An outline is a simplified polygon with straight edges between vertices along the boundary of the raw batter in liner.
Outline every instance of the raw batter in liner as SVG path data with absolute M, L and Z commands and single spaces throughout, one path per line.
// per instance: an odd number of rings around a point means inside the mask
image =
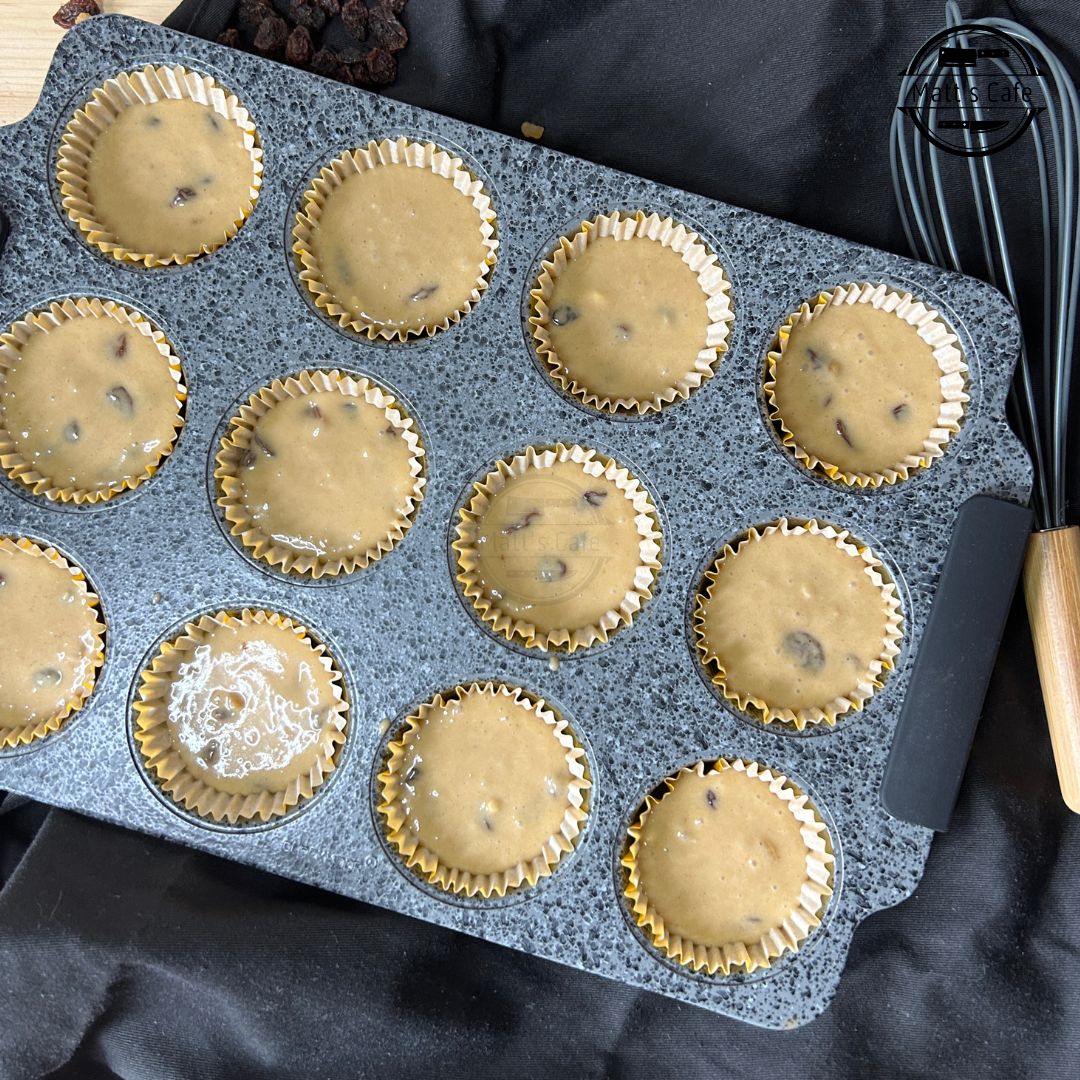
M 186 98 L 135 104 L 123 109 L 97 138 L 90 153 L 87 171 L 88 199 L 99 222 L 129 251 L 166 258 L 172 255 L 198 255 L 204 245 L 220 245 L 250 202 L 255 170 L 242 128 L 210 107 Z
M 645 400 L 675 386 L 678 380 L 694 370 L 697 354 L 706 346 L 709 323 L 707 300 L 696 275 L 677 252 L 645 236 L 619 240 L 609 236 L 595 239 L 555 277 L 549 308 L 548 332 L 560 367 L 569 378 L 603 398 Z
M 476 525 L 477 572 L 483 589 L 504 613 L 534 624 L 541 632 L 579 629 L 595 625 L 606 612 L 617 608 L 635 585 L 635 575 L 641 564 L 639 536 L 634 505 L 611 480 L 586 473 L 580 462 L 558 460 L 548 467 L 534 467 L 507 480 L 506 485 L 494 495 Z
M 385 411 L 361 398 L 338 391 L 317 391 L 280 400 L 256 422 L 248 451 L 241 460 L 236 474 L 243 488 L 241 497 L 256 527 L 284 548 L 331 558 L 364 555 L 378 558 L 379 546 L 408 515 L 415 482 L 411 469 L 413 454 L 400 429 L 391 423 Z
M 151 339 L 126 322 L 108 317 L 75 317 L 30 337 L 0 376 L 0 422 L 24 460 L 59 488 L 95 493 L 145 476 L 175 441 L 178 424 L 177 386 L 168 362 Z
M 669 936 L 678 935 L 700 945 L 752 944 L 785 922 L 799 907 L 802 888 L 807 879 L 807 847 L 801 835 L 799 822 L 765 782 L 730 767 L 716 773 L 683 772 L 673 782 L 673 788 L 645 814 L 636 856 L 642 895 L 661 918 Z
M 453 181 L 426 168 L 400 163 L 382 164 L 351 175 L 328 195 L 317 223 L 311 229 L 310 245 L 318 265 L 320 276 L 336 302 L 360 322 L 377 327 L 418 330 L 437 325 L 468 303 L 484 270 L 487 251 L 483 238 L 481 216 L 470 197 L 455 189 Z
M 940 382 L 942 374 L 931 347 L 919 337 L 918 330 L 896 315 L 865 303 L 826 306 L 817 316 L 794 326 L 775 369 L 775 409 L 799 446 L 826 463 L 849 472 L 876 474 L 895 466 L 909 456 L 923 454 L 923 442 L 937 425 L 943 398 Z
M 544 721 L 526 701 L 516 701 L 492 688 L 477 688 L 426 712 L 418 729 L 407 734 L 400 801 L 409 832 L 446 867 L 480 875 L 507 871 L 538 856 L 561 827 L 570 803 L 571 774 L 566 749 L 559 741 L 552 725 Z
M 7 544 L 0 546 L 0 728 L 18 728 L 55 718 L 87 696 L 86 686 L 93 681 L 96 664 L 97 640 L 103 629 L 95 609 L 88 603 L 86 589 L 73 578 L 68 568 L 36 550 L 15 549 Z
M 777 531 L 746 542 L 716 565 L 717 580 L 708 585 L 694 621 L 704 635 L 698 647 L 724 670 L 723 684 L 733 692 L 762 700 L 774 708 L 822 708 L 835 699 L 852 694 L 861 679 L 870 679 L 869 664 L 879 657 L 887 635 L 889 610 L 882 592 L 869 577 L 865 561 L 840 549 L 835 540 L 816 533 L 786 534 Z
M 180 640 L 185 657 L 170 679 L 166 722 L 174 744 L 188 771 L 219 792 L 244 795 L 283 790 L 296 778 L 307 775 L 326 750 L 340 695 L 323 659 L 304 638 L 288 627 L 264 623 L 242 623 L 231 617 L 219 618 L 208 634 Z

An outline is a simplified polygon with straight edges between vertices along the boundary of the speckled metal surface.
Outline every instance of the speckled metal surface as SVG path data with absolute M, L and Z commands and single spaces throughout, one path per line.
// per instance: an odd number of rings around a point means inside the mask
M 157 477 L 134 493 L 92 510 L 63 509 L 0 486 L 0 530 L 50 541 L 82 565 L 101 595 L 109 629 L 106 666 L 90 705 L 62 732 L 34 747 L 0 755 L 0 787 L 196 847 L 767 1027 L 796 1027 L 824 1010 L 837 984 L 854 928 L 865 915 L 907 897 L 921 875 L 932 833 L 889 817 L 877 799 L 882 772 L 957 509 L 978 492 L 1025 500 L 1030 485 L 1030 463 L 1001 417 L 1018 343 L 1018 325 L 1005 299 L 981 283 L 620 173 L 130 19 L 103 16 L 65 36 L 36 109 L 24 122 L 0 131 L 0 202 L 13 226 L 0 262 L 0 317 L 5 325 L 57 296 L 111 296 L 144 311 L 164 330 L 182 359 L 191 393 L 179 447 Z M 353 720 L 341 768 L 304 811 L 274 827 L 230 832 L 188 820 L 142 778 L 128 743 L 131 683 L 156 642 L 201 610 L 257 604 L 293 613 L 328 642 L 347 676 Z M 595 786 L 591 817 L 578 850 L 536 889 L 493 903 L 452 900 L 421 885 L 384 849 L 371 805 L 373 766 L 384 743 L 382 721 L 394 721 L 437 690 L 482 677 L 518 682 L 561 709 L 587 747 Z M 657 958 L 631 927 L 618 888 L 617 859 L 627 822 L 646 791 L 682 764 L 738 754 L 780 769 L 809 791 L 830 826 L 837 853 L 836 889 L 823 923 L 799 952 L 750 977 L 699 977 Z M 264 572 L 239 555 L 226 539 L 212 503 L 207 467 L 221 423 L 252 386 L 313 364 L 364 371 L 397 392 L 420 423 L 428 454 L 429 487 L 414 527 L 394 553 L 340 585 L 313 587 Z M 849 528 L 879 551 L 901 587 L 907 635 L 897 669 L 866 709 L 837 726 L 798 735 L 754 724 L 721 704 L 701 678 L 691 650 L 686 611 L 703 563 L 726 538 L 782 515 L 821 518 Z M 629 630 L 558 665 L 509 647 L 480 628 L 459 597 L 447 555 L 448 530 L 469 479 L 501 455 L 557 439 L 598 447 L 633 469 L 658 498 L 666 542 L 659 590 Z M 538 369 L 523 328 L 523 305 L 536 265 L 560 230 L 599 210 L 640 208 L 665 211 L 702 230 L 730 272 L 736 315 L 732 343 L 713 380 L 657 419 L 629 423 L 592 415 L 560 395 Z M 489 186 L 499 218 L 500 251 L 489 292 L 463 323 L 429 341 L 382 347 L 346 335 L 322 319 L 297 287 L 286 240 L 300 194 L 321 163 L 372 138 L 400 134 L 431 139 L 460 153 Z M 943 459 L 911 482 L 873 493 L 844 490 L 807 475 L 779 446 L 762 413 L 759 378 L 769 340 L 787 313 L 820 288 L 863 278 L 910 289 L 943 312 L 957 330 L 972 370 L 971 404 L 961 432 Z M 254 214 L 232 243 L 187 268 L 148 271 L 124 267 L 88 248 L 62 214 L 53 172 L 57 140 L 68 117 L 100 81 L 146 62 L 183 63 L 215 76 L 249 107 L 265 147 L 265 183 Z

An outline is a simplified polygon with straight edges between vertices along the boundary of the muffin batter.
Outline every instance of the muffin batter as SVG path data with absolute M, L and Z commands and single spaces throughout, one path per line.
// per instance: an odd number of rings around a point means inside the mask
M 641 564 L 640 541 L 634 505 L 609 478 L 587 474 L 581 464 L 567 459 L 511 477 L 491 499 L 476 525 L 476 562 L 481 586 L 503 612 L 531 623 L 542 632 L 579 629 L 596 625 L 604 614 L 618 607 L 635 586 L 635 576 Z
M 602 398 L 647 400 L 671 388 L 695 368 L 696 355 L 707 345 L 709 321 L 707 298 L 696 275 L 677 252 L 646 236 L 620 240 L 610 236 L 592 240 L 581 255 L 570 260 L 554 280 L 546 324 L 555 356 L 550 358 L 567 377 Z
M 469 197 L 456 189 L 451 180 L 425 168 L 400 163 L 377 166 L 349 176 L 327 196 L 319 221 L 311 229 L 310 245 L 318 265 L 319 274 L 337 304 L 358 321 L 371 326 L 416 331 L 437 325 L 467 304 L 484 270 L 487 251 L 483 238 L 481 216 Z
M 539 855 L 561 827 L 570 803 L 571 776 L 565 747 L 558 740 L 553 726 L 543 721 L 531 707 L 490 686 L 470 689 L 439 708 L 426 709 L 419 728 L 405 736 L 406 748 L 402 769 L 401 807 L 406 819 L 406 829 L 445 866 L 475 874 L 491 874 L 506 871 Z
M 165 259 L 172 255 L 198 255 L 203 247 L 221 244 L 251 201 L 255 170 L 242 128 L 207 105 L 186 99 L 167 99 L 126 107 L 98 136 L 89 155 L 87 170 L 88 197 L 97 220 L 129 251 Z
M 20 456 L 55 487 L 89 493 L 120 487 L 125 482 L 139 481 L 170 449 L 177 435 L 179 405 L 176 382 L 167 361 L 150 338 L 120 319 L 87 316 L 65 319 L 49 330 L 31 335 L 0 377 L 0 421 Z
M 283 790 L 296 778 L 307 775 L 326 750 L 327 735 L 335 729 L 336 705 L 341 699 L 330 672 L 309 642 L 287 627 L 263 623 L 241 623 L 233 617 L 219 615 L 208 634 L 180 641 L 185 657 L 171 677 L 167 701 L 166 723 L 173 742 L 188 771 L 219 792 L 244 795 Z
M 673 782 L 674 786 L 644 817 L 636 855 L 641 891 L 662 919 L 668 935 L 678 935 L 700 945 L 752 944 L 772 929 L 779 928 L 800 905 L 801 890 L 807 879 L 807 847 L 801 835 L 800 823 L 764 781 L 727 767 L 718 774 L 683 772 Z
M 822 708 L 835 699 L 852 694 L 860 680 L 872 679 L 868 665 L 880 656 L 887 635 L 889 611 L 882 590 L 871 581 L 865 561 L 840 549 L 834 540 L 816 533 L 785 534 L 777 531 L 747 542 L 715 565 L 716 578 L 700 598 L 695 623 L 700 635 L 698 650 L 724 669 L 723 684 L 736 694 L 761 700 L 776 709 Z
M 236 473 L 240 487 L 239 497 L 256 528 L 283 548 L 327 558 L 378 557 L 380 543 L 388 543 L 393 530 L 408 519 L 416 482 L 411 470 L 413 452 L 400 429 L 390 422 L 385 411 L 361 398 L 332 390 L 316 390 L 304 395 L 282 399 L 256 422 L 248 449 L 240 460 Z
M 0 544 L 0 744 L 3 740 L 2 729 L 18 728 L 54 719 L 84 700 L 95 677 L 97 642 L 103 628 L 82 584 L 74 579 L 67 567 L 46 557 L 39 549 L 16 549 L 12 544 Z
M 775 368 L 775 409 L 799 446 L 822 461 L 848 472 L 879 473 L 924 452 L 923 442 L 937 425 L 943 398 L 940 382 L 942 373 L 929 345 L 920 338 L 917 330 L 896 315 L 865 303 L 829 305 L 813 319 L 796 324 Z

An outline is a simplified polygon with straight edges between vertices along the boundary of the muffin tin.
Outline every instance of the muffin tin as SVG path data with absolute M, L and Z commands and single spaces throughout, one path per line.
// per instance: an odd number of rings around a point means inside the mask
M 85 570 L 108 621 L 105 665 L 90 703 L 54 736 L 0 756 L 0 787 L 265 869 L 760 1025 L 796 1027 L 824 1010 L 836 987 L 853 931 L 862 918 L 911 894 L 922 872 L 933 832 L 888 814 L 878 796 L 906 696 L 917 693 L 918 654 L 960 507 L 978 494 L 1026 502 L 1031 463 L 1004 421 L 1004 404 L 1020 338 L 1015 315 L 1000 293 L 979 282 L 601 167 L 131 19 L 108 15 L 79 25 L 60 44 L 38 105 L 26 120 L 0 131 L 0 206 L 12 225 L 0 258 L 3 325 L 59 297 L 95 295 L 133 305 L 163 330 L 182 361 L 190 396 L 177 448 L 158 474 L 132 492 L 92 507 L 54 505 L 0 481 L 0 531 L 51 543 Z M 307 804 L 266 826 L 224 829 L 184 814 L 144 776 L 130 738 L 131 697 L 158 643 L 201 612 L 242 606 L 271 608 L 296 618 L 328 645 L 345 674 L 352 718 L 339 769 Z M 590 814 L 577 848 L 538 886 L 495 900 L 453 898 L 409 873 L 388 847 L 375 808 L 377 774 L 389 736 L 415 707 L 441 689 L 486 678 L 517 684 L 546 699 L 569 723 L 586 750 L 593 787 Z M 646 794 L 679 767 L 722 756 L 753 759 L 785 774 L 809 795 L 829 827 L 836 858 L 833 894 L 822 921 L 800 950 L 751 975 L 700 976 L 660 958 L 633 925 L 622 897 L 620 859 L 628 825 Z M 224 425 L 254 388 L 310 366 L 365 373 L 391 390 L 419 425 L 426 452 L 427 490 L 413 526 L 395 551 L 362 571 L 317 585 L 255 565 L 229 542 L 213 498 L 213 459 Z M 560 659 L 511 646 L 480 626 L 455 584 L 450 546 L 457 510 L 474 480 L 499 457 L 557 441 L 582 443 L 616 458 L 646 484 L 658 505 L 665 540 L 658 590 L 632 624 L 609 641 Z M 740 716 L 712 692 L 694 655 L 688 615 L 702 572 L 726 540 L 783 516 L 832 522 L 870 543 L 899 587 L 906 631 L 896 669 L 862 712 L 797 733 Z M 559 392 L 539 368 L 526 325 L 529 289 L 558 236 L 589 216 L 616 208 L 667 213 L 702 233 L 731 277 L 735 319 L 729 350 L 699 390 L 655 417 L 629 420 L 600 416 Z M 766 418 L 761 389 L 766 354 L 779 323 L 820 289 L 863 279 L 909 290 L 941 311 L 958 334 L 970 368 L 970 405 L 943 458 L 907 481 L 875 491 L 857 491 L 811 476 L 782 447 Z M 401 134 L 456 151 L 489 189 L 498 218 L 499 250 L 489 290 L 462 322 L 428 340 L 380 345 L 340 329 L 319 315 L 297 277 L 289 239 L 302 193 L 322 165 L 349 147 Z M 57 143 L 72 112 L 107 78 L 147 63 L 179 63 L 215 77 L 249 108 L 265 150 L 264 184 L 252 217 L 224 248 L 189 265 L 149 270 L 120 264 L 88 246 L 61 210 L 55 174 Z M 989 674 L 984 666 L 963 672 L 975 695 Z

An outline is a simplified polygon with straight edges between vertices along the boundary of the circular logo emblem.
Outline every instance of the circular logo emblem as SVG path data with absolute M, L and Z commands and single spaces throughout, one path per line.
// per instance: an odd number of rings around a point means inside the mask
M 949 153 L 972 157 L 986 156 L 1007 147 L 1020 138 L 1044 107 L 1039 73 L 1023 44 L 1005 32 L 972 24 L 960 24 L 937 33 L 922 46 L 902 74 L 907 85 L 903 103 L 898 107 L 935 146 Z

